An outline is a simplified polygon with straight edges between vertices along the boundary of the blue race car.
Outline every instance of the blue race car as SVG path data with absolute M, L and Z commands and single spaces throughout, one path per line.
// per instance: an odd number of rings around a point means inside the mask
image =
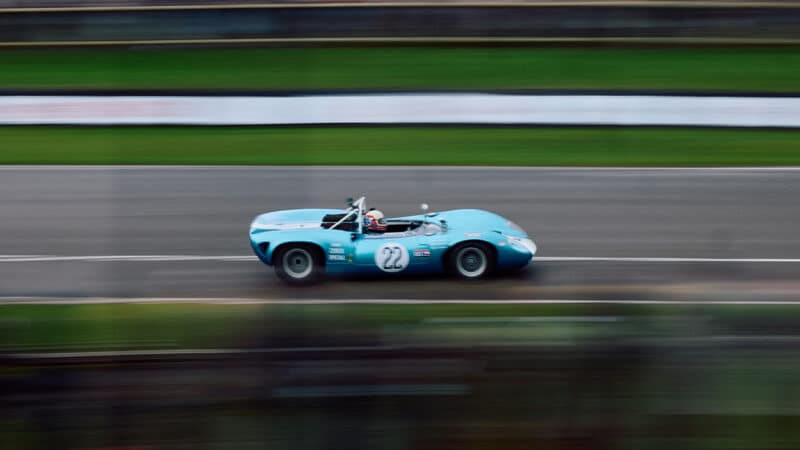
M 263 263 L 274 266 L 277 276 L 290 284 L 305 285 L 319 281 L 325 274 L 405 274 L 450 273 L 466 280 L 483 278 L 494 272 L 510 271 L 522 268 L 531 262 L 537 249 L 535 244 L 521 228 L 509 220 L 491 212 L 473 209 L 466 209 L 427 213 L 427 205 L 423 204 L 423 214 L 382 220 L 378 232 L 368 225 L 371 211 L 366 210 L 365 198 L 349 199 L 347 209 L 301 209 L 270 212 L 256 216 L 250 227 L 250 240 L 253 250 Z

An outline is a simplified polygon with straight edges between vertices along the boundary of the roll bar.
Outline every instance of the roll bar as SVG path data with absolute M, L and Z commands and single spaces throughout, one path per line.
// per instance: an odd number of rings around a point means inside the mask
M 338 221 L 329 228 L 334 230 L 338 226 L 344 222 L 355 213 L 358 226 L 358 230 L 359 234 L 363 233 L 363 225 L 362 216 L 364 212 L 365 206 L 365 197 L 363 196 L 354 201 L 350 201 L 350 207 L 348 212 Z

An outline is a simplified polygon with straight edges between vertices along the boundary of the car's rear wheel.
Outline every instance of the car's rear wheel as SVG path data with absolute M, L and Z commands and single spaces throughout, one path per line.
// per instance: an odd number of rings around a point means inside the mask
M 324 261 L 320 251 L 314 246 L 303 244 L 290 244 L 281 247 L 277 250 L 274 259 L 274 263 L 276 275 L 284 281 L 293 285 L 308 285 L 313 284 L 321 280 L 324 270 Z
M 465 279 L 479 279 L 487 277 L 493 271 L 495 263 L 494 258 L 494 254 L 489 245 L 478 242 L 467 242 L 459 245 L 448 254 L 448 268 L 450 272 L 459 277 Z

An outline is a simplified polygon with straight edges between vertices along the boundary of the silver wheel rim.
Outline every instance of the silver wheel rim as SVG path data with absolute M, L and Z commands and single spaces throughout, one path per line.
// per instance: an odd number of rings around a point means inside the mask
M 310 253 L 306 250 L 301 248 L 295 248 L 289 250 L 284 254 L 282 263 L 284 271 L 291 277 L 297 279 L 301 279 L 306 277 L 313 271 L 313 260 Z
M 475 247 L 467 247 L 460 250 L 456 256 L 456 267 L 459 273 L 460 274 L 465 277 L 472 278 L 480 276 L 486 271 L 488 264 L 487 258 L 485 253 L 482 249 Z

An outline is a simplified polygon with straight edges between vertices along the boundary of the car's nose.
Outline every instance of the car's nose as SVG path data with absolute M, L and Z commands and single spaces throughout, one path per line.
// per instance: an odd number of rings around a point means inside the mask
M 538 249 L 535 243 L 532 239 L 523 239 L 520 241 L 522 246 L 526 248 L 530 253 L 532 258 L 535 255 Z

